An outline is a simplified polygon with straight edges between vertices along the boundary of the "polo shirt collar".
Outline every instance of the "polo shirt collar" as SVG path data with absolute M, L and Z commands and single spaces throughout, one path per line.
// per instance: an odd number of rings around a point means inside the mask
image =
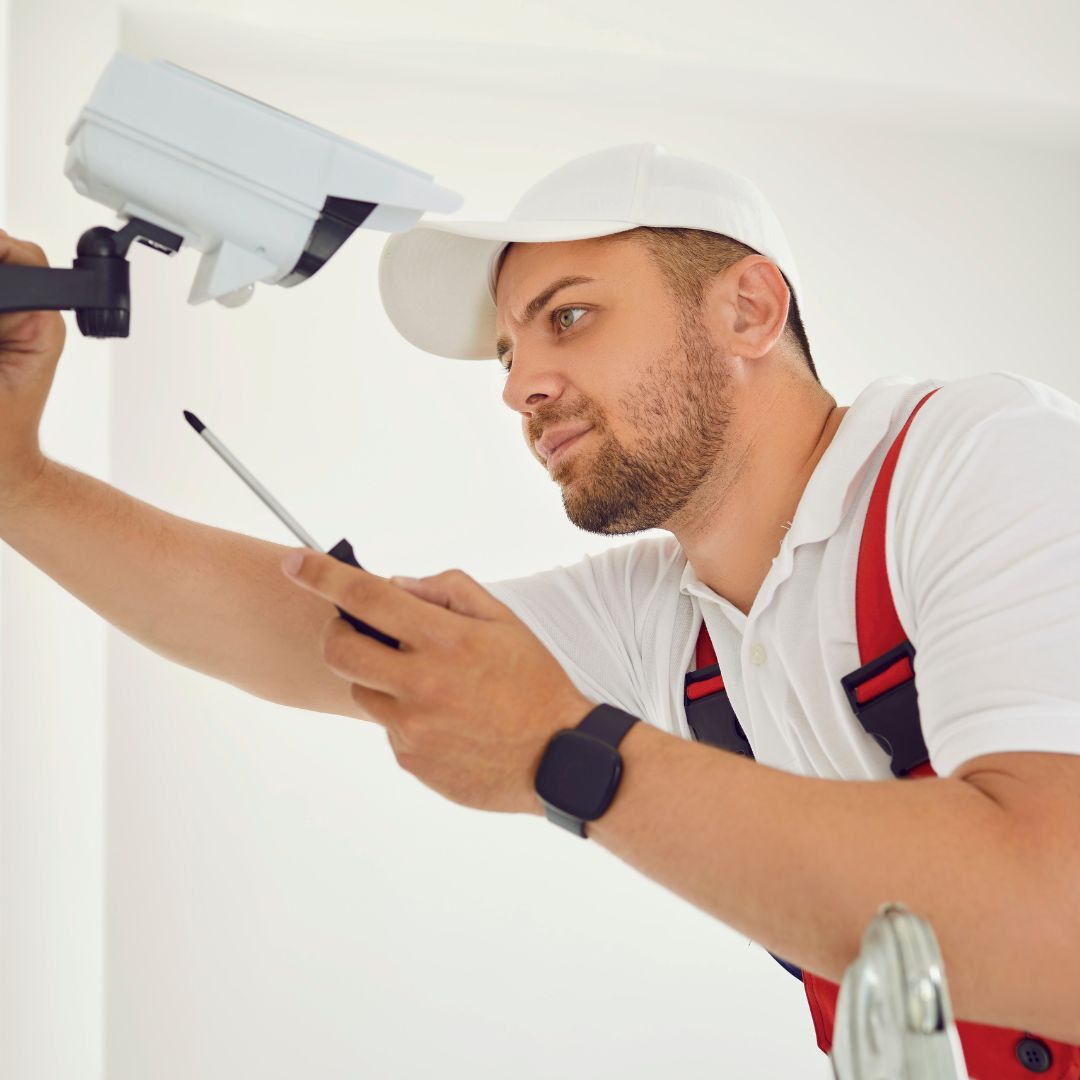
M 800 544 L 818 542 L 829 538 L 835 532 L 859 492 L 871 460 L 888 434 L 897 405 L 917 380 L 906 376 L 887 376 L 870 383 L 858 396 L 845 414 L 828 447 L 809 478 L 780 549 L 753 605 L 754 610 L 767 603 L 776 587 L 791 574 L 793 552 Z M 680 581 L 681 594 L 730 604 L 702 583 L 687 559 Z

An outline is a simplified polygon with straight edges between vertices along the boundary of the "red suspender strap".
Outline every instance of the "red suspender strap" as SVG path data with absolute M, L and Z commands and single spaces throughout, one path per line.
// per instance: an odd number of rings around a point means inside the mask
M 885 538 L 889 492 L 905 437 L 917 413 L 939 387 L 920 399 L 886 453 L 871 493 L 861 537 L 857 567 L 855 596 L 857 643 L 862 666 L 840 680 L 859 724 L 889 753 L 891 769 L 897 776 L 932 775 L 926 747 L 921 732 L 912 660 L 916 650 L 905 634 L 894 604 L 887 573 Z
M 698 669 L 717 664 L 717 659 L 713 645 L 703 618 L 702 620 L 696 647 L 696 665 Z
M 891 446 L 883 462 L 869 503 L 860 545 L 856 581 L 856 624 L 860 662 L 864 665 L 900 645 L 907 638 L 895 609 L 886 569 L 885 542 L 887 506 L 891 483 L 905 437 L 916 415 L 938 388 L 923 397 L 917 404 Z M 876 677 L 868 680 L 856 689 L 855 696 L 860 704 L 914 676 L 909 656 L 904 656 Z
M 696 646 L 696 669 L 698 670 L 716 665 L 717 661 L 716 654 L 705 624 L 704 619 L 702 619 Z M 713 677 L 687 683 L 685 690 L 686 697 L 691 701 L 697 700 L 711 694 L 725 689 L 723 678 L 719 671 Z

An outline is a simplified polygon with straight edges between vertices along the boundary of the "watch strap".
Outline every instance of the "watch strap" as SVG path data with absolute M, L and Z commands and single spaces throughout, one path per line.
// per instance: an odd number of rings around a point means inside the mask
M 547 820 L 561 827 L 582 838 L 587 838 L 586 826 L 584 821 L 551 805 L 546 805 L 544 809 Z
M 575 730 L 587 734 L 604 742 L 613 747 L 617 747 L 633 725 L 639 719 L 611 705 L 601 704 L 593 708 L 577 726 Z

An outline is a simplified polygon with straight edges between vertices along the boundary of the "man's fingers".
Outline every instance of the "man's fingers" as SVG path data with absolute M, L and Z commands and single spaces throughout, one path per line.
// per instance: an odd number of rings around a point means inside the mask
M 342 677 L 379 692 L 397 698 L 408 686 L 411 666 L 407 655 L 357 631 L 344 620 L 338 618 L 328 621 L 324 630 L 322 642 L 324 660 L 329 668 Z
M 19 240 L 0 230 L 0 263 L 45 267 L 49 265 L 44 250 L 38 245 L 32 242 Z
M 397 726 L 400 716 L 400 705 L 393 697 L 358 683 L 352 683 L 350 687 L 350 696 L 356 706 L 358 718 L 377 724 L 389 732 L 398 732 Z
M 303 561 L 298 570 L 290 571 L 283 559 L 282 568 L 297 583 L 329 600 L 355 617 L 406 645 L 420 641 L 425 635 L 434 620 L 447 619 L 447 615 L 385 579 L 344 563 L 324 553 L 302 549 Z M 350 628 L 351 632 L 370 641 L 378 648 L 391 653 L 396 651 Z
M 510 613 L 508 608 L 494 597 L 471 577 L 460 570 L 455 569 L 422 579 L 392 577 L 390 581 L 404 590 L 422 599 L 459 614 L 474 618 L 490 620 L 500 618 Z

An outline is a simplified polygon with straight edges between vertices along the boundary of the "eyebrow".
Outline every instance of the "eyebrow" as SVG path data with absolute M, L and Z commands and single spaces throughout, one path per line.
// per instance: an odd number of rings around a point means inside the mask
M 577 275 L 563 277 L 553 282 L 527 304 L 520 322 L 521 328 L 529 325 L 542 310 L 556 293 L 571 286 L 595 282 L 595 278 Z M 506 336 L 500 336 L 496 343 L 496 350 L 497 358 L 501 360 L 503 354 L 511 348 L 512 344 Z

